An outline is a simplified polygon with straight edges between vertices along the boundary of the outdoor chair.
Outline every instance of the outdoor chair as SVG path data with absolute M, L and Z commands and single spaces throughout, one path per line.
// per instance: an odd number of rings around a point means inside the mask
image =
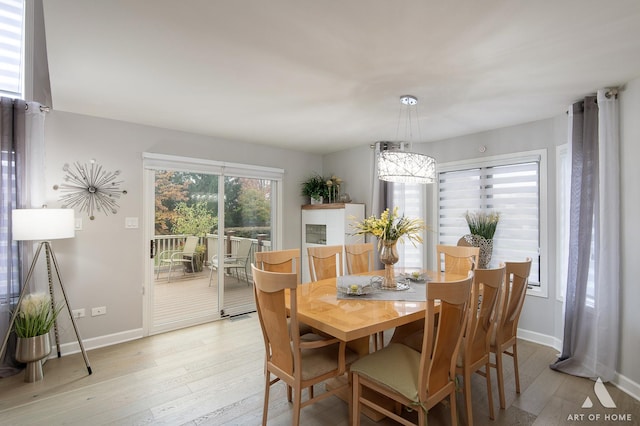
M 170 250 L 164 251 L 159 254 L 158 266 L 156 279 L 159 279 L 161 268 L 165 265 L 169 266 L 167 282 L 170 282 L 174 265 L 181 265 L 183 270 L 183 275 L 186 264 L 191 265 L 191 271 L 195 271 L 195 257 L 198 241 L 198 237 L 194 236 L 187 237 L 182 250 Z
M 243 271 L 245 278 L 248 278 L 247 269 L 250 263 L 250 253 L 253 242 L 249 239 L 240 239 L 238 243 L 238 247 L 235 255 L 229 254 L 224 256 L 222 264 L 220 266 L 220 256 L 216 255 L 213 255 L 209 266 L 210 268 L 209 285 L 211 287 L 214 270 L 216 270 L 220 267 L 224 268 L 229 274 L 233 275 L 234 273 L 238 281 L 240 281 L 239 269 Z M 250 284 L 250 281 L 247 279 L 247 283 Z

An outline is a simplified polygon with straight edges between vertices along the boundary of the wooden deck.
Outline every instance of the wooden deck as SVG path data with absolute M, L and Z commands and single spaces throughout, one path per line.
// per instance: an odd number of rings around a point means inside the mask
M 166 272 L 161 272 L 160 277 L 154 281 L 154 315 L 153 319 L 154 325 L 168 324 L 189 318 L 211 317 L 211 315 L 219 315 L 221 309 L 218 298 L 218 283 L 215 273 L 209 286 L 209 269 L 205 268 L 202 272 L 184 274 L 180 272 L 172 274 L 171 282 L 167 282 Z M 235 276 L 225 276 L 224 307 L 225 313 L 233 315 L 241 313 L 242 307 L 249 305 L 255 310 L 252 286 L 242 279 L 238 280 Z

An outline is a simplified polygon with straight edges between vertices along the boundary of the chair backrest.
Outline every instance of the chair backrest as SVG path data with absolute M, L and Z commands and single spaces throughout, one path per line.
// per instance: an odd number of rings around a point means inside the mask
M 524 262 L 505 262 L 506 267 L 502 293 L 496 321 L 497 335 L 502 342 L 506 341 L 516 336 L 518 322 L 524 302 L 527 289 L 532 260 L 531 258 L 527 258 Z
M 330 246 L 308 247 L 309 269 L 311 280 L 312 282 L 335 277 L 342 275 L 343 267 L 343 247 L 341 244 L 336 246 Z
M 501 264 L 497 269 L 476 269 L 474 273 L 469 310 L 469 316 L 465 333 L 464 346 L 464 360 L 470 365 L 483 357 L 489 353 L 491 333 L 495 317 L 498 300 L 503 284 L 505 273 L 505 265 Z
M 369 243 L 351 244 L 345 245 L 345 259 L 347 271 L 348 274 L 354 274 L 368 272 L 372 271 L 374 266 L 374 242 Z
M 198 242 L 198 237 L 196 236 L 188 236 L 184 244 L 183 249 L 183 253 L 186 254 L 192 254 L 196 252 L 196 250 Z
M 296 296 L 297 278 L 296 273 L 281 273 L 264 271 L 251 264 L 257 311 L 263 335 L 267 357 L 267 363 L 275 366 L 286 374 L 293 376 L 295 364 L 299 365 L 299 360 L 293 360 L 300 351 L 292 350 L 292 341 L 295 349 L 299 346 L 299 328 L 297 318 L 297 300 Z M 285 301 L 285 289 L 290 289 L 290 326 L 287 322 L 287 311 Z
M 468 307 L 473 277 L 471 276 L 459 281 L 433 282 L 427 283 L 427 304 L 419 376 L 419 395 L 420 401 L 427 401 L 427 394 L 432 395 L 455 381 L 455 375 L 456 361 L 468 315 Z M 440 302 L 438 315 L 435 304 L 436 300 Z
M 300 276 L 301 267 L 300 262 L 300 249 L 288 249 L 290 250 L 270 251 L 255 252 L 256 267 L 265 271 L 287 273 L 296 273 L 298 285 L 301 281 Z
M 463 275 L 467 275 L 469 271 L 472 271 L 478 263 L 479 255 L 479 248 L 477 247 L 456 246 L 444 245 L 437 245 L 437 264 L 440 269 L 444 259 L 444 273 L 453 273 Z
M 250 239 L 243 238 L 239 240 L 236 253 L 234 257 L 241 259 L 245 262 L 245 267 L 249 263 L 249 259 L 251 250 L 253 243 Z

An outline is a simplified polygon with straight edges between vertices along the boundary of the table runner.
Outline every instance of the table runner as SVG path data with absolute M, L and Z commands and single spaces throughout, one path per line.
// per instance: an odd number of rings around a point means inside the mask
M 409 284 L 409 289 L 400 291 L 390 290 L 381 290 L 382 276 L 354 275 L 348 275 L 346 276 L 338 277 L 336 281 L 337 289 L 336 295 L 338 299 L 378 300 L 383 301 L 407 301 L 426 302 L 426 282 L 416 282 L 402 276 L 395 276 L 396 280 Z M 347 290 L 353 286 L 357 286 L 367 294 L 355 295 L 347 294 Z

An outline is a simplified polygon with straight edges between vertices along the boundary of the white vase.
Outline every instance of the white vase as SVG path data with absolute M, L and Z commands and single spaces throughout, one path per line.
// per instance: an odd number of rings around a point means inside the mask
M 321 196 L 317 198 L 311 197 L 310 198 L 310 203 L 313 205 L 318 204 L 322 204 L 323 202 L 323 196 Z

